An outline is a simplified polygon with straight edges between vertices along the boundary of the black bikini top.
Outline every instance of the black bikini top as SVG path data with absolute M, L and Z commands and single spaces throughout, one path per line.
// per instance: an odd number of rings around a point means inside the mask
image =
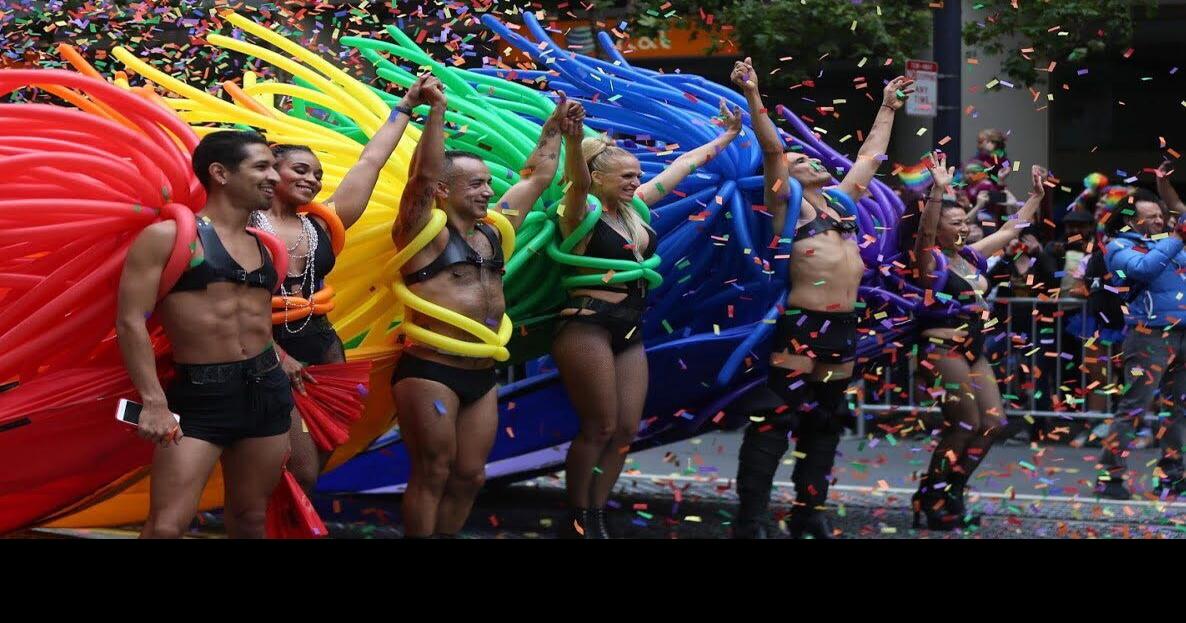
M 230 255 L 221 242 L 212 224 L 207 219 L 199 218 L 197 222 L 197 233 L 203 248 L 204 260 L 199 264 L 185 271 L 170 292 L 205 290 L 210 283 L 225 282 L 244 284 L 250 287 L 257 287 L 265 289 L 270 292 L 274 290 L 277 283 L 277 276 L 271 258 L 263 244 L 256 238 L 257 245 L 263 261 L 261 267 L 249 272 L 243 269 Z
M 592 232 L 590 240 L 586 247 L 585 255 L 591 257 L 635 261 L 636 259 L 632 249 L 628 248 L 630 241 L 613 229 L 606 221 L 599 219 Z M 648 243 L 642 254 L 644 259 L 653 255 L 657 247 L 657 233 L 643 222 L 642 224 L 648 234 Z
M 324 280 L 333 269 L 336 262 L 329 233 L 314 218 L 306 217 L 310 219 L 317 236 L 317 243 L 313 259 L 313 268 L 317 281 L 314 285 L 315 291 L 324 288 Z M 303 285 L 303 275 L 301 276 L 286 276 L 284 283 L 285 288 L 291 293 L 293 289 Z M 311 296 L 313 292 L 302 292 L 301 296 Z
M 410 285 L 424 281 L 454 265 L 463 263 L 495 271 L 504 274 L 504 258 L 500 242 L 494 229 L 483 222 L 477 222 L 474 227 L 485 236 L 494 250 L 494 257 L 485 259 L 467 243 L 464 238 L 457 230 L 446 222 L 446 227 L 449 233 L 449 240 L 444 250 L 427 266 L 404 277 L 404 283 Z
M 593 230 L 584 255 L 591 257 L 636 261 L 633 251 L 629 246 L 630 241 L 613 229 L 607 222 L 599 219 Z M 641 279 L 626 283 L 615 285 L 603 284 L 582 286 L 581 289 L 588 289 L 621 293 L 625 292 L 630 296 L 641 298 L 646 296 L 646 281 Z M 645 223 L 641 223 L 648 233 L 648 243 L 643 252 L 644 259 L 653 256 L 657 247 L 657 233 Z
M 833 230 L 843 234 L 850 234 L 857 231 L 857 225 L 854 219 L 836 219 L 826 212 L 817 208 L 815 218 L 806 224 L 798 227 L 793 239 L 795 242 Z
M 970 304 L 977 304 L 984 305 L 983 298 L 977 294 L 975 285 L 956 271 L 952 270 L 949 264 L 946 282 L 940 292 L 951 297 L 946 303 L 962 306 Z M 954 328 L 962 327 L 976 329 L 983 323 L 981 317 L 976 314 L 970 314 L 962 310 L 958 314 L 936 316 L 930 314 L 919 314 L 915 316 L 920 330 L 939 327 Z M 977 276 L 982 273 L 973 266 Z
M 975 303 L 981 301 L 981 297 L 977 295 L 975 286 L 963 276 L 949 269 L 948 278 L 941 291 L 950 296 L 952 301 L 962 304 L 966 304 Z

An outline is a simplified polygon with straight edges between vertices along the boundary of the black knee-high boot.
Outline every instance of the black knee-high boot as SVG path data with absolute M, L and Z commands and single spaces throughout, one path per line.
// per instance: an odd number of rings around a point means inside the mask
M 789 447 L 789 434 L 800 429 L 800 408 L 812 400 L 810 383 L 800 379 L 788 379 L 786 370 L 772 367 L 768 372 L 767 384 L 760 389 L 763 399 L 756 402 L 764 404 L 754 412 L 763 416 L 762 421 L 749 423 L 739 453 L 739 462 L 736 480 L 739 503 L 738 513 L 734 526 L 734 538 L 767 538 L 768 509 L 774 475 Z
M 942 446 L 936 449 L 926 475 L 920 481 L 919 490 L 913 495 L 912 502 L 915 528 L 921 528 L 922 524 L 920 516 L 925 515 L 928 530 L 948 531 L 980 524 L 980 517 L 969 514 L 966 509 L 963 497 L 968 475 L 940 456 Z
M 796 446 L 797 452 L 805 455 L 797 461 L 793 476 L 796 487 L 796 503 L 788 526 L 794 539 L 807 535 L 822 539 L 833 538 L 831 527 L 822 508 L 826 503 L 829 485 L 841 434 L 845 427 L 852 427 L 852 414 L 848 406 L 845 393 L 850 380 L 829 381 L 810 381 L 812 395 L 817 399 L 813 409 L 802 416 L 803 421 L 802 432 Z
M 806 535 L 821 539 L 832 538 L 831 528 L 822 507 L 826 504 L 828 490 L 840 436 L 837 432 L 825 429 L 803 430 L 796 444 L 797 453 L 805 455 L 797 459 L 792 478 L 796 488 L 796 501 L 788 526 L 793 538 L 801 538 Z
M 788 427 L 763 422 L 750 424 L 745 432 L 740 451 L 736 483 L 739 500 L 739 508 L 734 527 L 734 538 L 767 538 L 765 525 L 774 475 L 783 457 L 789 448 Z

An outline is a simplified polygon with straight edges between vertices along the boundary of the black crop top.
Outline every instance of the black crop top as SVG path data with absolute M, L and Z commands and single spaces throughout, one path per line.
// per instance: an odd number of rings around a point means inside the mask
M 632 249 L 627 247 L 631 242 L 611 227 L 603 220 L 598 220 L 593 230 L 585 251 L 584 256 L 631 261 L 637 261 Z M 644 280 L 640 279 L 629 283 L 613 285 L 607 284 L 582 286 L 582 289 L 589 289 L 616 292 L 626 292 L 640 296 L 645 296 Z M 644 259 L 653 256 L 657 248 L 657 232 L 643 222 L 642 224 L 648 234 L 648 243 L 642 254 Z
M 198 237 L 203 247 L 204 260 L 199 264 L 185 271 L 170 292 L 205 290 L 209 284 L 217 282 L 227 282 L 245 284 L 251 287 L 264 288 L 270 292 L 274 290 L 277 283 L 277 276 L 271 258 L 263 244 L 256 238 L 257 245 L 263 261 L 260 267 L 248 273 L 228 254 L 212 224 L 207 219 L 199 218 L 196 221 Z
M 324 289 L 324 280 L 333 269 L 336 262 L 336 258 L 333 252 L 331 240 L 327 231 L 314 218 L 306 217 L 310 219 L 317 236 L 317 244 L 314 255 L 313 264 L 314 274 L 317 280 L 313 287 L 315 291 Z M 284 283 L 286 290 L 291 293 L 294 289 L 303 286 L 303 274 L 299 276 L 286 276 Z M 301 292 L 301 296 L 308 297 L 315 292 Z
M 632 249 L 626 247 L 631 243 L 603 220 L 598 220 L 593 230 L 585 252 L 586 256 L 610 259 L 618 259 L 632 261 L 636 259 Z M 648 258 L 654 254 L 657 246 L 657 233 L 643 222 L 642 224 L 648 234 L 648 243 L 642 254 L 643 258 Z
M 830 230 L 834 230 L 842 234 L 854 233 L 858 229 L 854 219 L 836 219 L 823 210 L 817 209 L 815 218 L 806 224 L 798 227 L 793 238 L 795 242 L 817 235 Z
M 494 257 L 485 259 L 467 243 L 462 235 L 450 225 L 446 224 L 449 235 L 449 240 L 444 250 L 427 266 L 404 277 L 404 282 L 409 285 L 425 281 L 451 266 L 463 263 L 503 273 L 504 258 L 500 242 L 493 228 L 482 222 L 476 222 L 475 226 L 488 240 L 494 250 Z

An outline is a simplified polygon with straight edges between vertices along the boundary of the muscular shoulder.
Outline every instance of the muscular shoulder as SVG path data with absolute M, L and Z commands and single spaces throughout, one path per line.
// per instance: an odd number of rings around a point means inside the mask
M 167 257 L 171 251 L 177 234 L 177 226 L 175 221 L 168 220 L 156 223 L 145 228 L 137 237 L 129 252 L 146 258 Z

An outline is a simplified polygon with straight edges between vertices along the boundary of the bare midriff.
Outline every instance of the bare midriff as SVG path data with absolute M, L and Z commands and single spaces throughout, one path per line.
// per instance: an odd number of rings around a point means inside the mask
M 236 362 L 251 358 L 263 352 L 272 341 L 271 293 L 261 288 L 226 282 L 216 282 L 208 285 L 205 290 L 176 292 L 168 295 L 158 306 L 157 310 L 163 327 L 169 337 L 175 362 L 183 364 L 208 364 Z

